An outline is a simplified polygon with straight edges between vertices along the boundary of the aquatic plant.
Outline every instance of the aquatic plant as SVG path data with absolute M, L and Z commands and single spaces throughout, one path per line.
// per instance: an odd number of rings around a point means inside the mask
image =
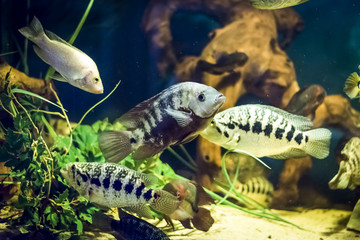
M 70 131 L 70 135 L 64 136 L 58 135 L 49 123 L 50 115 L 57 115 L 65 119 L 70 130 L 71 126 L 65 110 L 60 101 L 52 104 L 60 108 L 62 112 L 52 112 L 42 109 L 43 98 L 35 94 L 10 86 L 7 81 L 6 91 L 0 94 L 0 103 L 3 109 L 9 114 L 11 121 L 7 126 L 1 125 L 1 130 L 4 134 L 4 142 L 0 148 L 0 161 L 5 162 L 5 166 L 10 167 L 11 171 L 8 176 L 13 178 L 15 182 L 4 182 L 4 184 L 20 184 L 20 193 L 14 207 L 20 210 L 20 217 L 15 219 L 9 219 L 12 227 L 21 227 L 23 232 L 34 229 L 46 229 L 58 233 L 65 231 L 74 231 L 81 235 L 83 228 L 83 220 L 92 224 L 92 214 L 99 210 L 97 209 L 65 182 L 60 173 L 60 169 L 70 162 L 104 162 L 105 160 L 98 146 L 98 133 L 106 129 L 119 129 L 123 127 L 119 124 L 111 124 L 106 120 L 98 121 L 91 125 L 84 125 L 78 124 Z M 158 155 L 143 161 L 133 161 L 129 155 L 121 164 L 138 171 L 151 173 L 160 179 L 158 187 L 164 186 L 171 179 L 176 178 L 176 174 L 169 165 L 162 163 Z M 79 123 L 84 119 L 89 109 Z

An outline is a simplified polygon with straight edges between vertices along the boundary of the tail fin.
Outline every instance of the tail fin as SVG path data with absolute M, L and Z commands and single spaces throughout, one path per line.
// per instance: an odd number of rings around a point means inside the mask
M 316 129 L 310 130 L 305 132 L 305 135 L 309 137 L 309 141 L 306 145 L 305 148 L 305 152 L 310 155 L 321 160 L 329 155 L 329 150 L 331 135 L 331 131 L 327 129 L 323 128 L 318 128 L 320 129 Z
M 359 91 L 359 86 L 358 86 L 360 78 L 358 74 L 355 72 L 353 72 L 346 80 L 345 82 L 344 91 L 349 98 L 354 98 L 358 95 Z
M 156 190 L 157 197 L 154 196 L 154 200 L 150 205 L 152 209 L 163 214 L 168 215 L 172 214 L 178 207 L 180 202 L 175 196 L 168 192 L 163 190 Z
M 132 150 L 133 150 L 131 145 L 130 140 L 131 133 L 127 131 L 104 131 L 99 137 L 99 145 L 102 152 L 107 162 L 119 162 L 132 152 Z
M 31 41 L 35 42 L 36 44 L 36 37 L 37 39 L 40 35 L 45 34 L 44 31 L 44 30 L 39 20 L 34 16 L 34 17 L 29 26 L 28 26 L 18 29 L 21 34 Z

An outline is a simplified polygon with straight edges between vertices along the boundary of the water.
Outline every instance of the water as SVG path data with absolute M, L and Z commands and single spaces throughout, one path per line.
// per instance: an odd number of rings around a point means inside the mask
M 300 88 L 315 84 L 322 85 L 328 96 L 339 95 L 339 99 L 350 102 L 355 122 L 347 123 L 348 116 L 333 124 L 322 124 L 332 131 L 329 157 L 323 160 L 312 159 L 311 167 L 304 167 L 302 175 L 290 174 L 288 186 L 281 181 L 281 173 L 286 164 L 283 160 L 263 158 L 272 169 L 265 174 L 274 187 L 273 206 L 282 209 L 315 209 L 348 210 L 343 212 L 348 218 L 359 197 L 359 190 L 330 190 L 327 184 L 338 171 L 336 155 L 340 153 L 342 139 L 360 134 L 356 127 L 356 113 L 360 108 L 358 100 L 350 100 L 343 92 L 344 83 L 349 74 L 357 71 L 360 60 L 360 2 L 356 0 L 339 1 L 311 0 L 294 8 L 304 21 L 304 29 L 296 35 L 290 45 L 282 51 L 277 45 L 271 45 L 270 40 L 277 36 L 272 17 L 260 15 L 266 22 L 258 28 L 247 29 L 255 19 L 255 13 L 236 28 L 229 31 L 224 39 L 217 38 L 234 24 L 232 16 L 239 16 L 240 11 L 249 12 L 247 5 L 232 13 L 233 7 L 226 9 L 225 4 L 209 9 L 190 4 L 173 13 L 169 28 L 172 38 L 167 47 L 173 47 L 173 52 L 155 50 L 150 33 L 145 33 L 143 28 L 151 19 L 144 18 L 149 1 L 95 1 L 74 45 L 90 56 L 97 63 L 105 90 L 103 95 L 90 94 L 64 82 L 54 81 L 57 92 L 71 122 L 77 123 L 87 110 L 106 96 L 121 79 L 119 87 L 108 99 L 89 113 L 82 124 L 92 124 L 107 117 L 112 122 L 137 104 L 151 97 L 177 81 L 193 79 L 215 87 L 227 97 L 226 108 L 235 104 L 256 103 L 277 105 L 283 108 L 295 90 L 288 90 L 289 96 L 280 97 L 285 88 L 273 86 L 262 88 L 266 78 L 283 79 L 287 85 L 294 76 Z M 46 28 L 68 41 L 76 28 L 87 6 L 90 1 L 49 1 L 3 0 L 0 9 L 0 54 L 17 51 L 1 57 L 9 64 L 20 71 L 27 71 L 30 77 L 43 78 L 49 68 L 34 52 L 31 41 L 25 46 L 24 37 L 16 30 L 26 25 L 36 15 Z M 46 139 L 55 160 L 64 161 L 104 161 L 97 145 L 97 136 L 102 130 L 85 129 L 75 131 L 72 148 L 69 153 L 51 147 L 54 141 Z M 220 53 L 229 51 L 245 52 L 250 57 L 246 64 L 222 75 L 200 73 L 191 75 L 180 66 L 185 57 L 195 56 L 214 64 Z M 215 189 L 207 180 L 206 174 L 210 174 L 210 179 L 219 174 L 219 179 L 226 183 L 221 174 L 221 161 L 218 148 L 206 147 L 202 149 L 203 156 L 208 154 L 211 164 L 200 157 L 195 140 L 185 145 L 190 155 L 200 165 L 196 179 L 206 187 Z M 194 170 L 177 160 L 168 150 L 159 158 L 174 168 L 177 173 L 189 178 L 194 177 Z M 2 156 L 10 149 L 3 144 L 7 128 L 14 128 L 13 119 L 7 112 L 0 111 Z M 352 237 L 345 229 L 348 220 L 333 219 L 340 222 L 327 231 L 336 234 L 325 239 L 338 239 L 334 236 Z M 241 77 L 245 77 L 245 92 L 239 100 L 233 95 L 237 90 L 226 90 L 226 85 L 233 86 Z M 48 220 L 39 219 L 30 214 L 26 219 L 28 225 L 49 224 L 49 219 L 60 218 L 59 213 L 54 210 Z M 52 190 L 43 198 L 55 198 L 66 189 L 66 185 L 52 185 Z M 339 104 L 335 107 L 342 117 L 351 110 L 340 112 L 347 106 Z M 76 229 L 65 228 L 57 223 L 51 227 L 76 233 Z M 48 164 L 55 173 L 62 167 L 62 163 Z M 31 131 L 33 139 L 29 140 L 28 152 L 34 153 L 30 146 L 36 139 L 37 135 Z M 49 131 L 38 118 L 39 130 Z M 254 239 L 251 230 L 244 235 L 244 239 Z M 294 68 L 283 62 L 287 56 L 292 61 Z M 166 9 L 161 9 L 154 15 L 158 17 L 166 13 Z M 186 156 L 178 146 L 173 148 L 187 160 Z M 75 191 L 70 190 L 69 201 L 77 196 Z M 25 177 L 10 181 L 36 181 Z M 234 176 L 236 163 L 227 170 Z M 323 232 L 330 227 L 324 222 L 323 229 L 313 231 Z M 5 201 L 8 186 L 1 189 Z M 159 66 L 160 57 L 165 52 L 165 60 Z M 227 74 L 227 82 L 216 85 Z M 226 217 L 235 209 L 224 209 Z M 46 181 L 41 189 L 47 193 L 48 187 Z M 34 155 L 29 154 L 27 164 L 33 161 Z M 299 227 L 307 223 L 294 220 Z M 49 106 L 50 111 L 59 111 L 57 107 Z M 44 209 L 39 208 L 38 215 L 44 214 Z M 48 121 L 56 116 L 46 115 Z M 158 174 L 170 173 L 164 169 Z M 130 159 L 127 166 L 134 167 Z M 283 196 L 280 200 L 278 194 L 282 191 Z M 65 123 L 59 130 L 67 128 Z M 218 234 L 218 238 L 229 236 Z M 216 229 L 217 219 L 212 227 Z M 30 171 L 25 166 L 22 171 Z M 26 203 L 19 208 L 27 208 Z M 61 158 L 54 153 L 66 156 Z M 49 203 L 42 202 L 46 208 Z M 160 30 L 166 29 L 166 23 Z M 0 205 L 8 207 L 10 203 Z M 320 233 L 315 237 L 324 237 Z M 3 174 L 9 170 L 4 168 Z M 284 38 L 279 34 L 279 40 Z M 293 68 L 295 73 L 289 73 Z

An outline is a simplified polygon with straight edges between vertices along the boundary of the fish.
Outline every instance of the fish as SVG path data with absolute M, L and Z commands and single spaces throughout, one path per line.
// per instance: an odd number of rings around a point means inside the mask
M 230 72 L 234 71 L 234 69 L 240 66 L 242 66 L 248 61 L 248 57 L 245 53 L 241 52 L 235 52 L 230 54 L 223 52 L 218 56 L 215 64 L 207 62 L 208 61 L 203 60 L 199 60 L 196 67 L 196 71 L 201 72 L 207 72 L 215 75 L 219 75 L 224 73 L 226 72 Z
M 352 137 L 345 145 L 341 152 L 341 156 L 342 160 L 340 161 L 338 173 L 330 180 L 328 184 L 330 189 L 344 189 L 348 188 L 353 191 L 356 187 L 356 186 L 360 186 L 360 153 L 359 149 L 360 143 L 360 137 Z
M 268 9 L 266 10 L 280 9 L 295 6 L 306 2 L 309 0 L 250 0 L 251 5 L 255 8 L 260 9 Z
M 143 239 L 152 240 L 169 240 L 169 237 L 162 231 L 155 226 L 144 220 L 138 218 L 122 211 L 118 214 L 120 215 L 120 221 L 113 220 L 111 223 L 111 227 L 115 230 L 120 233 L 121 237 L 125 239 L 132 240 L 145 240 Z
M 127 213 L 118 208 L 119 220 L 114 219 L 113 216 L 105 214 L 101 211 L 95 212 L 92 217 L 93 221 L 91 225 L 87 224 L 84 227 L 84 231 L 94 231 L 94 229 L 101 229 L 102 232 L 108 232 L 112 234 L 116 239 L 127 240 L 145 240 L 143 239 L 152 240 L 169 240 L 169 237 L 165 233 L 155 226 L 145 220 L 138 218 L 131 214 Z
M 206 193 L 203 188 L 195 183 L 195 182 L 177 179 L 175 179 L 168 183 L 162 189 L 176 196 L 180 203 L 177 209 L 171 214 L 165 215 L 165 219 L 168 223 L 174 227 L 171 219 L 179 220 L 184 227 L 191 229 L 191 227 L 190 221 L 196 229 L 207 232 L 210 229 L 214 222 L 209 210 L 205 208 L 199 206 L 212 202 L 212 199 Z
M 26 38 L 34 43 L 33 49 L 38 56 L 46 63 L 53 67 L 56 71 L 51 78 L 68 83 L 85 91 L 96 94 L 103 94 L 103 87 L 99 72 L 96 63 L 86 54 L 59 37 L 55 34 L 47 30 L 44 31 L 43 27 L 39 20 L 35 17 L 34 17 L 29 26 L 18 29 L 19 32 Z
M 171 214 L 177 209 L 179 202 L 176 197 L 163 190 L 156 190 L 146 187 L 155 183 L 157 179 L 151 175 L 147 175 L 117 164 L 111 163 L 87 162 L 74 162 L 66 164 L 65 168 L 60 170 L 62 175 L 71 186 L 87 199 L 98 206 L 104 208 L 123 208 L 131 212 L 136 212 L 140 217 L 153 218 L 150 208 L 162 214 Z
M 360 98 L 360 76 L 355 72 L 354 72 L 350 74 L 350 75 L 346 80 L 345 82 L 344 89 L 345 94 L 351 99 L 356 98 Z M 359 71 L 360 69 L 360 64 L 359 66 Z
M 117 121 L 121 123 L 126 129 L 121 131 L 112 130 L 101 133 L 99 137 L 99 146 L 107 162 L 119 162 L 132 152 L 132 159 L 145 159 L 163 151 L 170 146 L 189 142 L 198 136 L 199 132 L 205 128 L 225 101 L 225 96 L 213 88 L 203 84 L 192 82 L 184 82 L 173 85 L 151 98 L 142 102 L 120 117 Z
M 318 107 L 322 104 L 327 94 L 323 87 L 319 85 L 314 84 L 303 88 L 299 91 L 293 95 L 288 104 L 285 108 L 286 111 L 297 115 L 308 116 L 312 119 L 315 117 L 315 112 Z
M 266 105 L 254 104 L 249 104 L 230 108 L 215 115 L 209 126 L 199 134 L 209 141 L 228 149 L 237 152 L 248 153 L 256 157 L 268 157 L 278 159 L 283 159 L 299 157 L 310 155 L 316 158 L 322 159 L 328 156 L 331 136 L 331 131 L 327 129 L 323 128 L 314 129 L 310 130 L 312 123 L 308 118 L 292 114 L 278 108 Z

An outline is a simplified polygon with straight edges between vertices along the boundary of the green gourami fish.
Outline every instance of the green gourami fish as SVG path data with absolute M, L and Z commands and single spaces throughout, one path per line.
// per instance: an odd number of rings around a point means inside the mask
M 31 25 L 19 29 L 19 32 L 28 39 L 36 44 L 33 47 L 36 54 L 45 62 L 53 67 L 57 72 L 51 77 L 57 80 L 67 82 L 72 85 L 85 91 L 96 94 L 103 94 L 103 87 L 97 66 L 93 60 L 87 55 L 78 49 L 68 43 L 53 33 L 47 30 L 44 30 L 39 20 L 35 16 L 30 24 Z
M 143 217 L 152 218 L 152 215 L 149 206 L 154 210 L 164 214 L 170 214 L 177 209 L 179 202 L 177 198 L 171 194 L 163 190 L 154 190 L 147 187 L 155 182 L 154 178 L 150 176 L 113 163 L 85 162 L 75 162 L 66 164 L 66 168 L 61 170 L 62 175 L 70 185 L 74 188 L 83 196 L 91 202 L 103 207 L 114 208 L 123 208 L 129 211 L 134 212 Z
M 250 0 L 251 3 L 253 7 L 260 9 L 269 9 L 267 10 L 276 9 L 280 9 L 294 6 L 309 1 L 307 0 Z
M 177 83 L 151 98 L 142 102 L 120 117 L 118 121 L 127 129 L 123 131 L 106 131 L 101 134 L 99 138 L 99 146 L 105 158 L 108 162 L 119 162 L 132 152 L 132 159 L 144 159 L 152 156 L 164 150 L 171 145 L 186 143 L 197 137 L 199 133 L 208 125 L 225 100 L 225 96 L 212 87 L 203 84 L 192 82 Z
M 323 128 L 314 129 L 310 130 L 312 123 L 308 118 L 292 114 L 280 109 L 265 105 L 249 104 L 247 105 L 237 106 L 216 114 L 210 125 L 204 131 L 200 133 L 202 137 L 210 141 L 227 149 L 244 151 L 258 157 L 263 157 L 265 156 L 277 159 L 284 159 L 309 155 L 317 158 L 322 159 L 328 156 L 331 136 L 330 130 Z

